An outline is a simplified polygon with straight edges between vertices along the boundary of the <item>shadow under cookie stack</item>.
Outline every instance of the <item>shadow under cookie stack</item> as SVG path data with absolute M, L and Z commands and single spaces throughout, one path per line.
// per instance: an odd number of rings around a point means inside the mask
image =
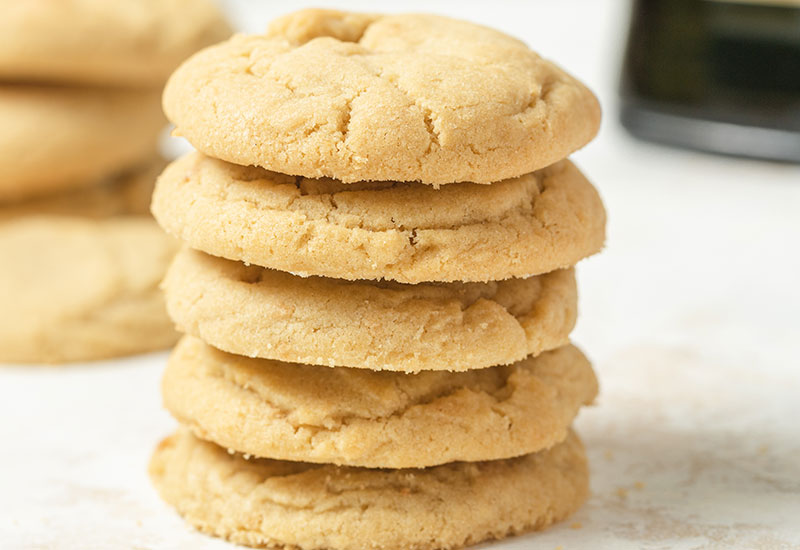
M 183 426 L 158 446 L 149 470 L 160 495 L 198 529 L 245 545 L 313 549 L 453 548 L 542 528 L 573 513 L 588 496 L 588 470 L 582 444 L 569 427 L 581 407 L 594 401 L 598 385 L 588 360 L 568 341 L 577 313 L 573 264 L 603 248 L 605 213 L 595 189 L 566 157 L 592 139 L 601 118 L 596 99 L 583 85 L 512 38 L 491 29 L 434 15 L 380 16 L 307 9 L 274 21 L 265 35 L 240 35 L 195 55 L 173 74 L 163 96 L 166 114 L 198 151 L 173 162 L 159 178 L 151 207 L 162 227 L 186 243 L 163 281 L 169 313 L 184 336 L 169 359 L 162 386 L 165 405 Z

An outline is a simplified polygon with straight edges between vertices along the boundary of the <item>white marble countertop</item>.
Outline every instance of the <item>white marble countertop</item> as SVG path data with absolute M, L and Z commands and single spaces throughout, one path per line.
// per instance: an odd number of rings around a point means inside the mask
M 800 167 L 712 157 L 638 143 L 625 136 L 615 120 L 614 89 L 619 42 L 624 31 L 625 3 L 609 1 L 515 2 L 434 2 L 403 2 L 403 9 L 449 13 L 507 29 L 580 76 L 597 90 L 607 110 L 599 139 L 574 157 L 600 189 L 610 214 L 607 251 L 580 265 L 581 317 L 573 338 L 595 362 L 603 388 L 597 406 L 584 411 L 577 422 L 591 458 L 593 497 L 573 519 L 548 531 L 485 547 L 511 549 L 800 549 Z M 112 362 L 58 367 L 0 367 L 0 549 L 83 549 L 224 549 L 232 546 L 193 532 L 153 492 L 144 469 L 156 440 L 173 430 L 174 423 L 161 408 L 158 387 L 164 353 Z M 280 10 L 278 3 L 227 2 L 239 25 L 255 31 Z M 375 10 L 373 2 L 335 2 L 337 6 Z

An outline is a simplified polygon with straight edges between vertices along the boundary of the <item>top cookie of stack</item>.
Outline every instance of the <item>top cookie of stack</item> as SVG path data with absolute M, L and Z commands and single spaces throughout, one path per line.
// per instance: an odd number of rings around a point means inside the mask
M 286 174 L 335 178 L 346 183 L 362 181 L 414 181 L 439 185 L 463 181 L 488 183 L 519 176 L 555 163 L 588 142 L 597 132 L 601 113 L 596 100 L 587 88 L 517 40 L 491 29 L 435 16 L 404 15 L 387 17 L 355 14 L 339 16 L 328 14 L 287 17 L 272 24 L 266 36 L 238 36 L 193 58 L 172 76 L 163 101 L 168 116 L 194 146 L 210 156 L 243 165 L 254 165 Z
M 311 548 L 448 548 L 547 525 L 572 513 L 586 496 L 588 478 L 583 450 L 569 427 L 581 406 L 592 402 L 598 388 L 589 362 L 568 340 L 577 315 L 573 265 L 603 246 L 605 213 L 597 191 L 565 157 L 595 136 L 600 116 L 597 100 L 583 85 L 509 36 L 473 24 L 427 15 L 378 16 L 308 9 L 277 20 L 263 36 L 240 35 L 196 54 L 174 73 L 165 90 L 163 106 L 179 132 L 200 150 L 174 162 L 157 181 L 152 207 L 159 224 L 188 244 L 171 266 L 164 283 L 168 312 L 186 336 L 171 355 L 162 387 L 166 406 L 186 428 L 157 448 L 150 471 L 162 495 L 198 527 L 246 544 Z M 267 460 L 249 462 L 234 452 Z

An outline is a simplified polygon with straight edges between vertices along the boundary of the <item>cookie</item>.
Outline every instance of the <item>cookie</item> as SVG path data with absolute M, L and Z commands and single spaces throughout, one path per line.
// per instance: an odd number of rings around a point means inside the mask
M 97 359 L 167 348 L 176 341 L 177 336 L 167 316 L 158 285 L 174 252 L 175 242 L 162 232 L 151 218 L 139 217 L 97 219 L 57 216 L 29 216 L 0 221 L 0 310 L 0 362 L 60 362 Z
M 424 370 L 460 371 L 506 364 L 567 344 L 577 316 L 577 293 L 573 269 L 561 270 L 531 278 L 485 283 L 423 283 L 416 285 L 371 281 L 347 281 L 318 277 L 302 278 L 286 273 L 214 257 L 187 248 L 179 253 L 163 281 L 168 311 L 180 330 L 196 336 L 218 348 L 241 355 L 301 363 L 408 372 Z
M 541 450 L 563 441 L 580 407 L 591 403 L 597 392 L 597 382 L 589 362 L 577 348 L 569 345 L 511 365 L 456 373 L 427 371 L 416 375 L 286 363 L 261 359 L 252 359 L 219 351 L 197 339 L 189 336 L 183 338 L 171 355 L 161 386 L 166 408 L 199 437 L 246 454 L 277 459 L 367 467 L 418 468 L 457 461 L 478 461 L 508 458 Z
M 150 476 L 161 496 L 199 530 L 248 546 L 310 550 L 347 550 L 412 548 L 417 550 L 450 549 L 543 528 L 572 514 L 588 496 L 588 471 L 583 446 L 574 434 L 547 451 L 506 460 L 472 463 L 454 463 L 422 470 L 377 470 L 259 459 L 246 459 L 213 444 L 196 439 L 183 429 L 158 445 L 150 464 Z
M 173 162 L 158 179 L 153 199 L 153 213 L 163 228 L 196 249 L 215 255 L 306 276 L 316 275 L 342 279 L 389 279 L 406 283 L 433 281 L 488 281 L 535 275 L 570 266 L 601 249 L 605 238 L 605 210 L 596 190 L 569 160 L 533 173 L 487 186 L 467 183 L 447 185 L 439 189 L 415 183 L 376 183 L 342 184 L 329 179 L 313 180 L 235 165 L 194 153 Z
M 134 215 L 149 215 L 151 198 L 156 178 L 166 164 L 165 160 L 158 158 L 123 173 L 106 178 L 89 186 L 74 190 L 67 190 L 26 200 L 0 203 L 0 220 L 23 216 L 43 215 L 76 216 L 94 218 L 105 218 L 113 216 Z
M 433 15 L 400 15 L 372 16 L 324 10 L 302 10 L 275 21 L 266 35 L 239 35 L 194 55 L 173 73 L 164 92 L 164 109 L 179 133 L 205 154 L 241 165 L 254 165 L 286 174 L 335 178 L 344 182 L 373 181 L 417 181 L 436 185 L 464 181 L 488 183 L 522 175 L 560 161 L 592 139 L 599 128 L 600 109 L 596 99 L 585 86 L 514 38 L 480 25 Z
M 47 0 L 5 2 L 0 20 L 0 79 L 12 80 L 121 85 L 140 87 L 160 87 L 177 65 L 200 48 L 227 38 L 231 33 L 231 29 L 214 3 L 206 0 Z
M 93 184 L 100 179 L 154 157 L 160 131 L 165 122 L 160 110 L 159 95 L 157 91 L 139 91 L 25 86 L 0 84 L 0 161 L 0 203 Z

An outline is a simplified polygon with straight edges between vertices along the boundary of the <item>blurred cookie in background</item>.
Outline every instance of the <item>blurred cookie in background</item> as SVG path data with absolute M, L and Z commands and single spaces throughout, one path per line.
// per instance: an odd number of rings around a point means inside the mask
M 5 80 L 116 85 L 138 87 L 160 87 L 177 65 L 197 50 L 227 38 L 233 31 L 216 5 L 210 0 L 61 0 L 26 0 L 21 2 L 4 1 L 0 6 L 0 79 Z
M 38 363 L 92 360 L 168 348 L 177 339 L 158 286 L 176 250 L 176 243 L 158 227 L 148 211 L 155 177 L 165 164 L 157 154 L 159 138 L 166 122 L 161 110 L 161 88 L 172 69 L 197 49 L 226 38 L 232 31 L 218 9 L 209 0 L 31 0 L 24 2 L 0 2 L 0 196 L 0 362 Z
M 0 257 L 3 267 L 0 271 L 0 302 L 3 314 L 0 318 L 0 362 L 60 362 L 99 359 L 166 348 L 175 343 L 176 335 L 166 314 L 159 283 L 175 249 L 175 243 L 161 231 L 152 219 L 141 216 L 117 217 L 95 219 L 72 216 L 45 215 L 17 217 L 0 222 Z
M 23 216 L 40 216 L 44 215 L 77 216 L 91 218 L 102 218 L 114 216 L 150 216 L 150 203 L 156 179 L 168 162 L 160 157 L 154 157 L 133 168 L 95 182 L 81 189 L 63 191 L 29 199 L 0 203 L 0 222 Z
M 166 313 L 163 296 L 158 286 L 176 249 L 176 242 L 159 229 L 147 212 L 155 177 L 166 162 L 158 157 L 133 170 L 77 191 L 65 192 L 31 200 L 0 205 L 0 303 L 4 306 L 0 320 L 0 362 L 60 362 L 98 359 L 166 348 L 176 343 L 177 335 Z
M 93 184 L 106 176 L 141 163 L 155 154 L 159 135 L 165 123 L 160 106 L 160 92 L 155 90 L 100 89 L 2 84 L 0 88 L 0 171 L 0 203 Z

